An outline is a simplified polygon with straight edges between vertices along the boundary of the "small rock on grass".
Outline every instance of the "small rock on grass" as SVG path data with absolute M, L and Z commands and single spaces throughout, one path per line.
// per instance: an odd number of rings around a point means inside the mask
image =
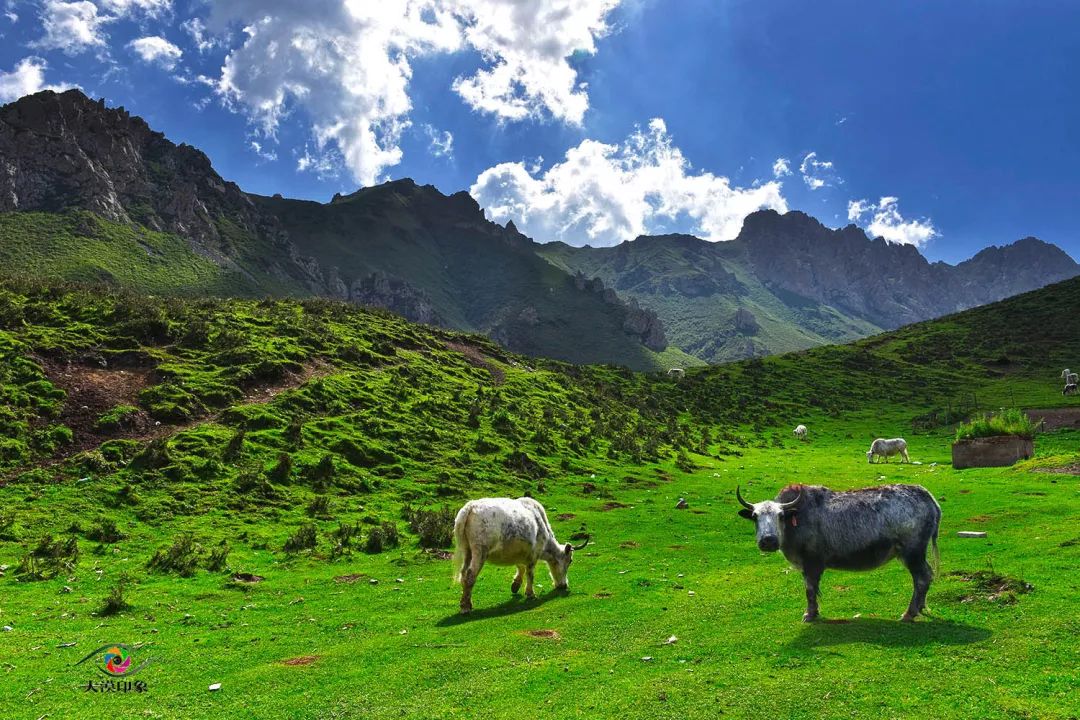
M 222 684 L 220 683 L 214 683 L 209 685 L 208 690 L 212 692 L 219 691 L 221 688 Z
M 678 640 L 677 636 L 673 635 L 672 634 L 664 643 L 664 645 L 671 645 L 675 644 Z
M 680 497 L 675 507 L 677 509 L 688 509 L 689 505 L 685 498 Z
M 983 531 L 958 531 L 957 536 L 963 538 L 987 538 L 987 532 Z

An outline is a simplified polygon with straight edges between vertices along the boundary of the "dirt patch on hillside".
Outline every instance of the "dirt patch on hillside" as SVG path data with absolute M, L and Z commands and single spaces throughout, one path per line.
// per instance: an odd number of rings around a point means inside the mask
M 236 582 L 254 584 L 262 582 L 265 578 L 261 576 L 250 573 L 237 573 L 232 576 L 232 580 Z
M 573 513 L 562 513 L 558 515 L 557 514 L 556 519 L 560 521 L 567 521 L 575 518 L 577 516 Z
M 493 384 L 497 386 L 502 385 L 505 380 L 505 372 L 496 365 L 492 363 L 488 357 L 477 348 L 463 343 L 455 342 L 445 342 L 445 346 L 450 350 L 461 353 L 465 358 L 468 363 L 474 366 L 488 370 L 491 375 Z
M 349 584 L 355 583 L 367 576 L 361 573 L 357 573 L 353 574 L 350 574 L 333 577 L 334 582 Z
M 969 584 L 956 598 L 960 603 L 967 603 L 975 601 L 984 601 L 1007 605 L 1016 604 L 1018 595 L 1030 593 L 1035 587 L 1031 584 L 1019 579 L 1013 578 L 990 571 L 955 571 L 947 574 Z
M 1055 408 L 1053 409 L 1034 409 L 1025 411 L 1027 415 L 1034 423 L 1042 422 L 1042 430 L 1049 431 L 1064 428 L 1080 428 L 1080 408 Z
M 611 511 L 617 509 L 631 507 L 627 504 L 615 501 L 609 501 L 600 506 L 599 510 L 604 512 Z
M 303 656 L 291 658 L 280 661 L 280 664 L 288 666 L 307 666 L 312 664 L 319 660 L 321 656 L 310 655 L 312 656 Z
M 1076 463 L 1065 466 L 1057 467 L 1052 467 L 1034 468 L 1032 471 L 1044 473 L 1066 474 L 1073 475 L 1080 475 L 1080 463 Z
M 636 549 L 640 547 L 640 544 L 634 541 L 624 541 L 618 546 L 622 549 Z
M 528 636 L 536 638 L 555 640 L 557 641 L 562 639 L 560 634 L 556 630 L 546 629 L 540 629 L 538 630 L 532 630 L 525 632 Z
M 71 361 L 67 362 L 38 357 L 34 359 L 41 363 L 49 380 L 68 394 L 56 421 L 72 429 L 73 440 L 37 467 L 50 467 L 76 454 L 98 447 L 107 440 L 122 439 L 153 441 L 220 417 L 222 410 L 181 424 L 168 424 L 156 421 L 141 408 L 125 418 L 117 427 L 102 429 L 97 426 L 100 417 L 113 408 L 124 405 L 138 408 L 139 392 L 159 382 L 151 360 L 144 357 L 129 358 L 106 366 L 101 360 Z M 234 405 L 242 405 L 268 402 L 282 392 L 300 387 L 311 380 L 332 373 L 333 367 L 322 361 L 311 361 L 298 373 L 288 374 L 276 382 L 255 385 L 246 389 Z
M 103 366 L 101 361 L 89 363 L 67 362 L 38 358 L 51 382 L 66 392 L 67 396 L 57 421 L 73 431 L 73 442 L 62 449 L 58 454 L 64 457 L 96 447 L 106 439 L 136 437 L 146 433 L 154 426 L 151 418 L 142 410 L 125 419 L 122 425 L 113 432 L 100 432 L 94 427 L 101 415 L 119 405 L 137 406 L 138 393 L 155 383 L 154 369 L 148 360 L 131 362 L 123 365 Z

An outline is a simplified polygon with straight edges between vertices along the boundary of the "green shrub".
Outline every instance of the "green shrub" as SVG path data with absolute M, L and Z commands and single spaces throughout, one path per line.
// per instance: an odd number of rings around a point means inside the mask
M 130 428 L 139 412 L 138 408 L 128 405 L 120 405 L 110 409 L 101 415 L 96 421 L 94 427 L 95 431 L 100 432 L 114 432 L 118 430 Z
M 419 536 L 420 547 L 429 548 L 445 548 L 452 545 L 455 514 L 447 505 L 438 510 L 414 509 L 406 505 L 403 509 L 403 514 L 409 525 L 410 531 Z
M 400 542 L 400 538 L 397 526 L 392 522 L 384 522 L 370 531 L 367 537 L 364 547 L 365 552 L 375 554 L 383 552 L 385 549 L 398 546 Z
M 112 586 L 101 607 L 97 613 L 102 616 L 110 616 L 131 608 L 131 606 L 127 600 L 127 591 L 132 581 L 130 576 L 126 573 L 121 573 L 117 580 Z
M 86 537 L 93 541 L 108 544 L 114 543 L 126 537 L 118 528 L 114 520 L 103 517 L 98 519 L 94 527 L 86 532 Z
M 171 547 L 158 549 L 147 564 L 147 569 L 168 573 L 174 573 L 182 577 L 191 577 L 197 570 L 201 548 L 195 541 L 194 536 L 188 533 L 183 533 L 175 539 Z
M 317 529 L 314 524 L 308 523 L 297 529 L 286 541 L 283 547 L 285 551 L 291 553 L 313 548 L 317 545 Z
M 994 415 L 983 414 L 966 423 L 960 425 L 957 430 L 956 441 L 985 437 L 1009 435 L 1014 435 L 1030 439 L 1034 437 L 1037 427 L 1023 411 L 1016 409 L 1006 409 Z

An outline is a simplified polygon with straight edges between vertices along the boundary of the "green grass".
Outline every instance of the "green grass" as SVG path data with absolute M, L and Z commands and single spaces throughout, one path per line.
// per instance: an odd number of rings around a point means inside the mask
M 956 441 L 978 438 L 1009 435 L 1013 435 L 1030 439 L 1034 437 L 1037 426 L 1026 414 L 1016 408 L 1010 408 L 994 414 L 982 414 L 970 421 L 962 424 L 957 428 Z
M 574 366 L 511 355 L 486 339 L 413 326 L 391 315 L 320 301 L 178 301 L 74 287 L 0 284 L 0 391 L 10 453 L 0 463 L 0 588 L 0 661 L 11 692 L 0 695 L 0 710 L 13 717 L 151 716 L 165 718 L 517 717 L 525 710 L 547 717 L 725 717 L 1070 718 L 1080 711 L 1076 606 L 1080 503 L 1076 476 L 1047 471 L 1076 461 L 1080 430 L 1037 434 L 1035 460 L 1013 468 L 953 471 L 948 453 L 958 419 L 981 408 L 1075 406 L 1056 389 L 1061 359 L 1078 351 L 1080 282 L 1067 283 L 993 307 L 844 346 L 688 372 L 682 381 L 602 366 Z M 928 596 L 932 616 L 911 625 L 896 622 L 910 596 L 910 577 L 898 563 L 870 573 L 825 573 L 821 613 L 832 622 L 804 626 L 802 579 L 778 556 L 758 553 L 751 525 L 736 515 L 735 485 L 754 501 L 771 497 L 788 482 L 822 483 L 840 489 L 897 481 L 924 484 L 942 504 L 941 571 Z M 443 516 L 471 497 L 527 492 L 545 503 L 560 541 L 588 532 L 595 542 L 574 558 L 568 596 L 554 595 L 541 568 L 536 601 L 510 598 L 511 570 L 485 567 L 474 593 L 475 614 L 460 618 L 448 560 L 422 546 L 446 544 Z M 105 677 L 77 660 L 106 643 L 141 644 L 147 693 L 86 693 L 86 682 Z M 57 370 L 118 373 L 153 368 L 133 400 L 104 403 L 100 412 L 77 413 L 84 394 Z M 867 465 L 864 451 L 875 436 L 906 436 L 915 465 Z M 133 417 L 128 405 L 151 420 L 140 432 L 126 422 L 98 424 L 105 414 Z M 810 427 L 809 443 L 790 437 L 795 420 Z M 960 539 L 957 530 L 987 530 L 986 540 Z M 262 577 L 261 583 L 232 579 L 239 572 Z M 1017 313 L 1031 320 L 1026 332 L 1015 326 Z

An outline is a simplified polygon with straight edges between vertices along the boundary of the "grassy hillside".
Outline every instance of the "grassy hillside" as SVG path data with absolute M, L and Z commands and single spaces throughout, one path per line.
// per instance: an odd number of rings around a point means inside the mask
M 262 293 L 267 285 L 277 288 L 277 282 L 258 281 L 253 275 L 224 269 L 212 261 L 193 252 L 188 242 L 172 234 L 158 232 L 139 226 L 111 222 L 91 213 L 76 211 L 68 213 L 0 213 L 0 266 L 5 274 L 47 279 L 97 283 L 151 293 L 183 296 L 224 295 L 250 296 Z
M 485 338 L 412 325 L 395 316 L 325 301 L 182 301 L 85 288 L 9 282 L 0 285 L 0 502 L 1 651 L 14 692 L 0 696 L 0 709 L 14 716 L 97 717 L 104 712 L 172 717 L 511 717 L 528 705 L 550 716 L 716 717 L 1071 717 L 1080 685 L 1074 611 L 1078 532 L 1060 519 L 1080 514 L 1076 477 L 1058 470 L 1080 464 L 1077 428 L 1037 435 L 1037 459 L 1024 467 L 956 472 L 948 467 L 948 448 L 956 416 L 1009 403 L 1028 408 L 1080 409 L 1076 397 L 1062 398 L 1056 375 L 1080 356 L 1080 282 L 1072 281 L 993 306 L 847 345 L 687 372 L 683 381 L 600 366 L 574 366 L 510 354 Z M 928 597 L 934 616 L 909 627 L 895 622 L 907 602 L 910 580 L 898 564 L 870 574 L 826 573 L 822 624 L 802 626 L 802 580 L 778 557 L 758 555 L 750 526 L 735 515 L 734 487 L 760 499 L 793 481 L 848 487 L 917 481 L 943 504 L 942 571 Z M 538 600 L 508 599 L 509 572 L 488 566 L 477 584 L 474 615 L 460 619 L 447 561 L 449 517 L 466 498 L 528 492 L 545 502 L 560 541 L 591 534 L 596 542 L 574 558 L 569 596 L 555 595 L 541 569 Z M 87 681 L 106 677 L 77 660 L 105 643 L 136 644 L 148 692 L 87 694 Z M 918 465 L 866 465 L 863 450 L 876 435 L 906 435 Z M 811 428 L 808 444 L 789 436 L 796 419 Z M 988 530 L 985 542 L 956 539 L 961 529 Z

